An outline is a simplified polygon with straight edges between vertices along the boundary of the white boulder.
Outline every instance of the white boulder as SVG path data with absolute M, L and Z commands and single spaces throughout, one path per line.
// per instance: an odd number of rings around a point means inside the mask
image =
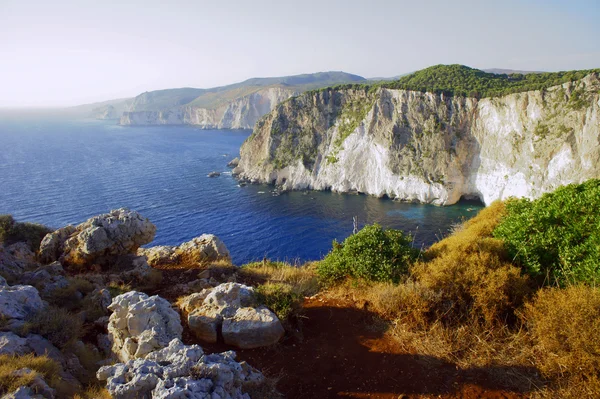
M 137 212 L 122 208 L 106 214 L 98 215 L 75 227 L 69 226 L 49 234 L 44 238 L 40 246 L 40 258 L 47 262 L 60 260 L 66 264 L 79 265 L 88 265 L 107 257 L 130 254 L 135 253 L 139 247 L 152 241 L 157 228 L 148 219 L 143 217 Z
M 131 291 L 114 298 L 108 309 L 114 312 L 110 315 L 108 327 L 109 338 L 112 343 L 112 349 L 119 359 L 123 361 L 145 357 L 149 352 L 166 347 L 173 338 L 181 339 L 183 329 L 181 325 L 179 315 L 171 306 L 169 302 L 158 296 L 150 297 L 142 292 Z
M 43 309 L 45 305 L 41 298 L 36 288 L 28 285 L 17 285 L 11 286 L 5 285 L 0 287 L 0 318 L 23 320 L 29 316 Z
M 265 379 L 261 373 L 244 362 L 235 362 L 235 353 L 230 351 L 219 354 L 205 355 L 199 345 L 185 345 L 178 339 L 173 339 L 166 348 L 150 353 L 145 359 L 131 360 L 127 362 L 100 368 L 97 373 L 97 378 L 102 381 L 107 381 L 107 389 L 114 399 L 135 399 L 139 398 L 168 399 L 182 398 L 191 399 L 225 398 L 238 399 L 250 399 L 249 395 L 244 393 L 244 389 L 250 386 L 262 383 Z
M 285 331 L 279 319 L 272 311 L 262 306 L 257 308 L 246 307 L 237 309 L 233 317 L 223 319 L 222 331 L 223 339 L 226 344 L 235 346 L 244 349 L 248 349 L 272 345 L 278 342 L 283 337 Z
M 278 342 L 284 334 L 284 329 L 276 315 L 264 306 L 255 307 L 254 291 L 252 287 L 236 283 L 225 283 L 211 289 L 205 289 L 198 293 L 194 293 L 180 300 L 178 305 L 187 315 L 188 325 L 197 338 L 209 343 L 217 342 L 219 331 L 221 331 L 225 343 L 242 348 L 253 348 L 272 345 Z
M 210 234 L 204 234 L 178 246 L 159 246 L 148 248 L 138 250 L 138 254 L 145 256 L 152 267 L 172 265 L 180 265 L 189 266 L 200 265 L 224 259 L 229 260 L 230 256 L 229 252 L 226 246 L 217 236 Z

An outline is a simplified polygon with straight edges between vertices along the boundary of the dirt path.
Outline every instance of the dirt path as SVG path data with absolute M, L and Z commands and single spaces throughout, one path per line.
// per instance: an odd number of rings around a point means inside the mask
M 353 398 L 463 398 L 467 399 L 482 398 L 525 398 L 526 394 L 504 390 L 489 377 L 489 371 L 495 371 L 496 375 L 504 370 L 460 370 L 453 365 L 431 357 L 407 355 L 395 340 L 386 334 L 371 313 L 350 306 L 344 303 L 320 299 L 306 299 L 305 304 L 306 313 L 302 323 L 302 337 L 289 337 L 273 348 L 249 350 L 236 350 L 239 360 L 245 360 L 262 371 L 268 376 L 279 378 L 277 387 L 288 399 Z M 230 349 L 222 345 L 203 345 L 207 351 Z

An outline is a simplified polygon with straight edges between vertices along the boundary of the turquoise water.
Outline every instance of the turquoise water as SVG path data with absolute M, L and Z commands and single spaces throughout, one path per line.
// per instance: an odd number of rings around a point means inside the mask
M 158 226 L 154 245 L 175 245 L 204 233 L 214 233 L 223 240 L 231 252 L 234 263 L 239 264 L 265 257 L 278 260 L 302 261 L 319 259 L 329 251 L 333 239 L 342 240 L 353 232 L 353 215 L 360 225 L 377 222 L 385 227 L 401 229 L 413 233 L 415 247 L 428 246 L 446 234 L 451 225 L 475 215 L 481 206 L 469 203 L 445 207 L 403 203 L 361 195 L 346 195 L 327 192 L 291 192 L 276 196 L 272 195 L 273 187 L 258 185 L 239 187 L 226 165 L 228 161 L 238 155 L 239 148 L 251 131 L 202 130 L 191 127 L 119 127 L 114 121 L 68 120 L 48 114 L 44 115 L 1 113 L 0 118 L 0 213 L 11 213 L 18 220 L 42 223 L 54 227 L 79 223 L 92 216 L 120 207 L 127 207 L 137 210 Z M 206 175 L 212 171 L 222 172 L 220 177 L 209 179 Z

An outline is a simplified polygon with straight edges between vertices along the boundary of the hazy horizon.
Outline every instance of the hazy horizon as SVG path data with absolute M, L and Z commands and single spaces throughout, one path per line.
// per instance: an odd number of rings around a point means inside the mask
M 182 87 L 208 88 L 240 82 L 253 77 L 270 77 L 329 71 L 342 71 L 368 78 L 395 76 L 438 64 L 462 64 L 481 69 L 496 68 L 537 71 L 587 69 L 600 67 L 600 49 L 596 38 L 600 36 L 600 4 L 593 1 L 508 1 L 498 4 L 468 0 L 450 3 L 436 0 L 423 4 L 410 1 L 305 1 L 301 3 L 261 0 L 250 3 L 232 0 L 225 6 L 216 2 L 179 0 L 167 3 L 154 0 L 121 2 L 11 0 L 0 0 L 0 48 L 3 54 L 0 71 L 3 81 L 0 97 L 0 108 L 39 108 L 72 106 L 135 96 L 146 91 Z

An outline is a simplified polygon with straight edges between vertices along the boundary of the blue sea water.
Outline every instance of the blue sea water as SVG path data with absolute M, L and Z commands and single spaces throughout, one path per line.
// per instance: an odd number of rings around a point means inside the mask
M 451 225 L 475 215 L 481 206 L 467 203 L 446 207 L 404 203 L 362 195 L 339 194 L 328 192 L 290 192 L 277 196 L 271 194 L 273 187 L 261 185 L 239 186 L 225 164 L 239 154 L 239 148 L 251 131 L 202 130 L 191 127 L 158 126 L 154 127 L 120 127 L 113 121 L 71 120 L 49 114 L 17 113 L 2 112 L 0 116 L 0 213 L 10 213 L 19 221 L 37 222 L 58 228 L 68 224 L 77 224 L 92 216 L 120 207 L 134 208 L 157 225 L 157 235 L 152 245 L 175 245 L 205 233 L 214 233 L 229 247 L 235 265 L 266 258 L 294 261 L 318 260 L 329 251 L 333 239 L 342 240 L 353 232 L 353 215 L 358 218 L 359 225 L 377 222 L 385 227 L 401 229 L 413 233 L 415 247 L 428 246 L 446 234 Z M 208 179 L 207 174 L 212 171 L 222 172 L 220 177 Z

